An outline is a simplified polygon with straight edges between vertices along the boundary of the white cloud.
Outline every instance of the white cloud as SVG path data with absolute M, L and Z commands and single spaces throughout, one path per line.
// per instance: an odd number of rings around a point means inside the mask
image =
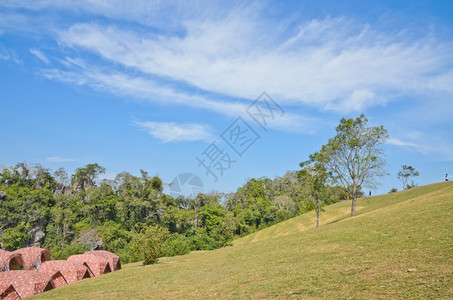
M 453 47 L 449 44 L 435 41 L 430 37 L 408 40 L 401 36 L 389 36 L 373 31 L 367 26 L 360 26 L 341 18 L 317 20 L 302 24 L 297 34 L 282 39 L 280 31 L 271 30 L 271 25 L 258 23 L 248 15 L 240 14 L 217 20 L 190 20 L 185 23 L 187 33 L 182 37 L 138 33 L 111 26 L 88 23 L 76 24 L 60 34 L 60 40 L 64 45 L 98 54 L 107 60 L 145 73 L 187 83 L 201 89 L 231 96 L 252 99 L 264 89 L 279 98 L 295 104 L 308 104 L 327 109 L 334 109 L 342 112 L 361 111 L 373 105 L 387 103 L 394 96 L 432 92 L 451 92 L 449 81 L 452 73 L 444 68 L 453 61 L 451 54 Z
M 30 53 L 34 55 L 37 58 L 46 64 L 49 64 L 50 62 L 46 55 L 41 51 L 39 49 L 33 48 L 31 50 L 30 48 Z
M 76 159 L 68 158 L 65 158 L 57 156 L 53 156 L 52 157 L 48 157 L 45 159 L 49 162 L 56 163 L 75 162 L 79 160 Z
M 411 142 L 403 141 L 399 139 L 395 138 L 389 138 L 389 140 L 387 142 L 388 144 L 398 146 L 404 146 L 413 147 L 417 147 L 417 144 Z
M 133 124 L 146 131 L 152 136 L 157 139 L 164 143 L 171 142 L 175 142 L 190 141 L 188 142 L 199 141 L 212 142 L 216 139 L 211 133 L 209 127 L 205 125 L 189 123 L 187 124 L 178 124 L 170 122 L 142 122 L 134 121 Z
M 50 69 L 43 69 L 42 73 L 46 78 L 72 84 L 81 86 L 86 85 L 98 89 L 106 90 L 114 93 L 134 96 L 135 98 L 144 99 L 151 101 L 185 105 L 190 107 L 206 109 L 230 116 L 236 116 L 245 110 L 247 106 L 239 102 L 232 102 L 222 101 L 218 99 L 208 99 L 207 97 L 194 95 L 178 91 L 170 86 L 161 85 L 154 80 L 143 76 L 132 76 L 128 74 L 120 72 L 102 69 L 87 65 L 82 60 L 77 60 L 65 59 L 62 64 L 76 66 L 77 70 L 73 70 L 67 71 L 54 68 Z
M 29 26 L 31 21 L 31 19 L 21 14 L 13 13 L 12 12 L 4 13 L 0 12 L 0 28 L 5 29 L 7 30 L 5 31 L 19 30 L 17 29 L 23 30 Z
M 62 26 L 48 30 L 65 50 L 64 55 L 72 52 L 73 59 L 58 58 L 65 66 L 42 71 L 47 78 L 79 85 L 85 85 L 156 102 L 177 104 L 206 109 L 230 116 L 237 116 L 247 105 L 244 100 L 253 101 L 264 89 L 282 104 L 303 107 L 309 106 L 342 113 L 359 112 L 408 96 L 420 103 L 428 103 L 434 95 L 452 96 L 453 66 L 453 44 L 446 40 L 437 40 L 433 34 L 415 36 L 410 32 L 406 35 L 403 28 L 398 32 L 384 32 L 370 24 L 359 24 L 345 17 L 298 21 L 295 16 L 291 21 L 273 20 L 263 15 L 259 4 L 221 4 L 213 2 L 198 2 L 138 1 L 132 7 L 122 0 L 109 2 L 96 0 L 62 1 L 56 4 L 52 1 L 29 1 L 19 2 L 6 0 L 0 5 L 37 10 L 65 10 L 80 14 L 90 13 L 110 18 L 94 22 L 71 24 L 69 20 Z M 280 122 L 280 128 L 301 131 L 307 118 L 288 114 Z M 117 18 L 148 26 L 112 25 Z M 91 61 L 87 62 L 78 59 L 88 53 Z M 195 94 L 192 90 L 200 90 L 207 93 Z
M 231 7 L 235 6 L 234 2 L 241 2 L 239 1 L 228 1 L 228 3 L 223 3 L 216 1 L 206 1 L 202 0 L 182 1 L 152 0 L 134 0 L 134 5 L 130 5 L 130 2 L 122 0 L 111 0 L 107 1 L 101 0 L 61 0 L 57 1 L 51 0 L 23 0 L 19 1 L 15 0 L 1 0 L 0 7 L 26 9 L 36 11 L 69 11 L 73 13 L 78 13 L 98 15 L 117 20 L 124 20 L 155 27 L 159 27 L 164 25 L 173 29 L 180 26 L 180 21 L 194 16 L 203 17 L 203 11 L 205 16 L 214 18 L 220 15 L 224 9 L 223 5 Z
M 93 88 L 106 90 L 112 93 L 131 96 L 149 101 L 162 103 L 183 105 L 199 109 L 204 109 L 235 118 L 239 116 L 244 115 L 249 103 L 243 103 L 239 101 L 231 101 L 221 100 L 215 97 L 211 97 L 199 95 L 194 95 L 180 91 L 170 85 L 165 86 L 152 79 L 141 76 L 134 76 L 116 71 L 114 72 L 88 65 L 84 60 L 77 59 L 65 58 L 61 63 L 72 71 L 66 71 L 58 69 L 45 69 L 41 72 L 46 78 L 80 86 L 87 85 Z M 283 117 L 277 117 L 269 123 L 270 127 L 280 130 L 303 133 L 313 133 L 318 125 L 320 121 L 315 118 L 291 113 L 287 111 Z
M 387 143 L 390 145 L 401 147 L 411 151 L 415 151 L 426 155 L 435 157 L 435 159 L 442 160 L 453 161 L 453 145 L 449 144 L 448 140 L 439 136 L 435 136 L 426 134 L 419 132 L 409 133 L 405 136 L 407 140 L 403 140 L 398 138 L 390 138 Z

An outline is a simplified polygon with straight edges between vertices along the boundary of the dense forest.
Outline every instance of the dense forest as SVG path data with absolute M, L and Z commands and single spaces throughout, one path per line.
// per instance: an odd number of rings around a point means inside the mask
M 124 262 L 144 261 L 152 264 L 157 257 L 184 254 L 194 250 L 209 250 L 229 245 L 233 239 L 272 225 L 313 209 L 314 205 L 309 199 L 302 177 L 296 171 L 288 172 L 282 177 L 250 179 L 234 193 L 227 194 L 211 193 L 199 194 L 192 199 L 181 197 L 175 198 L 163 192 L 164 184 L 158 176 L 150 177 L 147 172 L 140 170 L 141 176 L 135 176 L 127 172 L 119 173 L 114 180 L 95 180 L 106 170 L 95 162 L 79 168 L 70 176 L 62 167 L 54 172 L 37 164 L 18 163 L 14 166 L 2 169 L 0 175 L 0 246 L 8 251 L 32 245 L 49 249 L 54 259 L 63 259 L 72 254 L 80 253 L 90 249 L 106 249 L 118 254 Z M 337 202 L 345 196 L 343 188 L 330 186 L 324 200 L 326 204 Z

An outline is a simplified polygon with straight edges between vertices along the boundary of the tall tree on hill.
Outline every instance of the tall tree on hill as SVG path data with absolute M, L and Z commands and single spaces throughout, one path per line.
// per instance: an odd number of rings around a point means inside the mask
M 419 172 L 415 170 L 415 169 L 413 166 L 403 165 L 402 164 L 401 169 L 398 173 L 398 179 L 402 181 L 403 185 L 403 190 L 406 189 L 408 189 L 414 186 L 416 186 L 416 185 L 412 180 L 412 184 L 409 185 L 408 182 L 409 178 L 419 176 Z
M 300 165 L 303 169 L 297 172 L 298 175 L 301 180 L 303 187 L 304 195 L 308 198 L 316 213 L 316 227 L 319 227 L 320 212 L 323 205 L 325 204 L 328 197 L 327 183 L 329 176 L 326 170 L 324 165 L 318 162 L 313 164 L 313 160 L 308 161 L 300 163 Z M 312 155 L 310 159 L 314 158 Z
M 328 143 L 322 146 L 321 150 L 312 156 L 314 160 L 324 165 L 325 169 L 331 174 L 334 179 L 344 187 L 352 198 L 351 212 L 351 216 L 354 216 L 356 212 L 356 201 L 358 194 L 362 186 L 372 187 L 376 182 L 376 178 L 387 174 L 384 171 L 385 161 L 383 157 L 384 151 L 381 146 L 385 143 L 388 138 L 387 130 L 382 126 L 367 127 L 368 120 L 363 113 L 360 117 L 347 119 L 342 118 L 339 125 L 336 128 L 336 134 L 334 138 L 329 139 Z

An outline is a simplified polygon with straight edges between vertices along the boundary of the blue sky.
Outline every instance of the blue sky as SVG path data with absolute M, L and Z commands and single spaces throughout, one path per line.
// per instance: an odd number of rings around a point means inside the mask
M 169 183 L 177 175 L 186 172 L 197 174 L 204 183 L 205 191 L 233 192 L 250 178 L 282 176 L 286 171 L 298 169 L 298 164 L 334 136 L 336 126 L 342 117 L 355 117 L 365 112 L 371 125 L 384 125 L 391 137 L 385 146 L 388 175 L 373 193 L 385 193 L 393 187 L 402 188 L 395 175 L 402 164 L 413 165 L 421 174 L 416 180 L 421 185 L 442 181 L 446 173 L 453 173 L 453 18 L 453 1 L 441 1 L 133 1 L 67 0 L 57 1 L 22 1 L 2 0 L 0 6 L 0 166 L 8 166 L 23 161 L 38 163 L 54 170 L 62 166 L 69 172 L 88 163 L 96 162 L 107 168 L 107 179 L 124 170 L 138 175 L 141 168 Z M 255 120 L 246 112 L 268 103 L 268 117 L 255 116 Z M 266 97 L 254 102 L 265 91 L 273 101 Z

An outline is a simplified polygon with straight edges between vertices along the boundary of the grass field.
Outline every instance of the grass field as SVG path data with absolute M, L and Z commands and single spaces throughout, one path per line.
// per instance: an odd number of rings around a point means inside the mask
M 453 181 L 430 185 L 396 193 L 360 199 L 356 217 L 349 217 L 350 201 L 341 202 L 328 207 L 321 214 L 321 227 L 314 228 L 315 214 L 308 213 L 235 241 L 233 246 L 213 251 L 193 252 L 187 255 L 161 259 L 159 264 L 143 267 L 138 264 L 125 265 L 122 270 L 60 288 L 37 296 L 36 299 L 151 299 L 250 298 L 255 299 L 280 298 L 375 299 L 453 299 Z

